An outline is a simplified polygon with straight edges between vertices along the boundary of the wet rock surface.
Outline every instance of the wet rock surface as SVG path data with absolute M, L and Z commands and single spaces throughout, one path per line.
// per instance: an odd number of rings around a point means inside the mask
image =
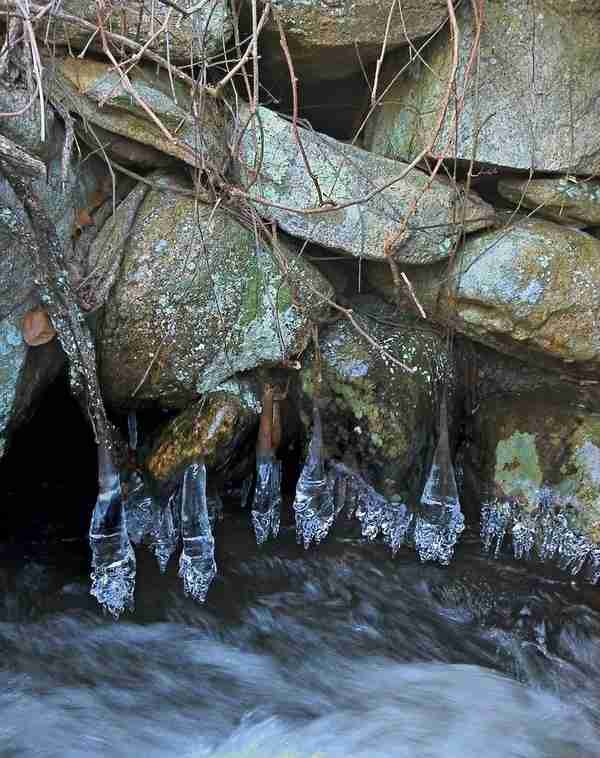
M 447 36 L 439 35 L 424 53 L 424 63 L 415 60 L 406 74 L 393 85 L 367 129 L 366 146 L 375 152 L 404 160 L 409 159 L 431 144 L 433 154 L 528 170 L 569 172 L 592 175 L 598 172 L 600 143 L 596 127 L 599 113 L 598 80 L 594 52 L 600 43 L 600 10 L 594 2 L 565 3 L 560 0 L 546 0 L 534 8 L 525 0 L 494 0 L 487 4 L 481 35 L 477 74 L 470 59 L 476 32 L 470 4 L 464 4 L 458 11 L 460 36 L 458 93 L 452 96 L 440 134 L 435 134 L 439 111 L 451 69 L 452 49 Z M 391 56 L 388 65 L 389 74 L 394 75 L 408 58 L 396 59 Z M 460 99 L 461 114 L 457 124 L 454 118 L 456 98 Z
M 258 421 L 258 402 L 251 388 L 239 385 L 239 391 L 218 391 L 207 395 L 191 405 L 166 426 L 158 438 L 146 462 L 146 467 L 157 480 L 175 478 L 186 466 L 201 457 L 209 469 L 221 468 L 239 456 L 241 447 L 252 430 L 256 429 Z
M 454 378 L 453 368 L 442 337 L 425 323 L 396 316 L 376 300 L 366 299 L 361 305 L 372 317 L 363 316 L 361 323 L 381 346 L 382 352 L 366 343 L 346 320 L 340 320 L 320 333 L 320 353 L 322 384 L 318 389 L 322 419 L 325 456 L 341 461 L 362 474 L 377 491 L 389 498 L 395 496 L 414 502 L 420 496 L 427 464 L 431 459 L 435 442 L 435 413 L 439 399 L 436 389 L 444 384 L 452 391 Z M 316 392 L 314 363 L 301 372 L 303 391 L 310 397 Z M 402 362 L 408 370 L 393 364 L 394 358 Z M 354 303 L 358 313 L 360 300 Z
M 494 498 L 514 501 L 524 512 L 533 513 L 544 498 L 555 506 L 561 506 L 567 511 L 570 524 L 594 543 L 600 541 L 600 419 L 597 414 L 561 403 L 559 398 L 531 394 L 520 397 L 492 399 L 483 402 L 471 419 L 472 439 L 465 465 L 465 481 L 473 498 L 482 503 Z
M 329 310 L 323 299 L 332 293 L 324 278 L 282 241 L 278 253 L 286 261 L 287 277 L 283 274 L 269 249 L 225 210 L 195 204 L 193 198 L 177 195 L 177 187 L 190 188 L 175 176 L 172 191 L 150 190 L 137 212 L 117 281 L 106 305 L 99 347 L 102 383 L 107 397 L 113 404 L 127 407 L 153 400 L 165 407 L 182 407 L 236 373 L 259 366 L 282 363 L 303 350 L 309 336 L 311 319 L 321 319 Z

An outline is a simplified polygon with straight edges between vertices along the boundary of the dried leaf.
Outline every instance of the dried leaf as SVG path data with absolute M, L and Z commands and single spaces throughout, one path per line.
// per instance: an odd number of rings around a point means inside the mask
M 46 311 L 41 308 L 36 308 L 28 312 L 24 317 L 22 325 L 23 338 L 27 345 L 32 346 L 37 346 L 45 344 L 51 341 L 56 335 L 56 331 L 52 325 Z

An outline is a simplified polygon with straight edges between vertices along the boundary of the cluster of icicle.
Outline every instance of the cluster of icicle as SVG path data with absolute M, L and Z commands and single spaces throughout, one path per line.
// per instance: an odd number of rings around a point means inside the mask
M 318 407 L 315 403 L 313 410 L 313 429 L 307 459 L 298 481 L 294 503 L 297 542 L 307 548 L 313 543 L 318 544 L 329 532 L 337 516 L 345 509 L 348 517 L 355 516 L 360 522 L 363 536 L 372 541 L 380 536 L 395 554 L 403 544 L 413 544 L 421 560 L 448 564 L 453 555 L 455 545 L 464 528 L 464 519 L 460 506 L 454 472 L 450 456 L 445 404 L 442 409 L 439 441 L 419 507 L 412 513 L 404 503 L 387 499 L 377 492 L 357 474 L 339 462 L 324 463 L 323 454 L 322 429 Z
M 123 499 L 120 479 L 108 450 L 99 446 L 99 494 L 93 513 L 89 536 L 92 553 L 92 582 L 91 593 L 106 610 L 117 618 L 125 609 L 133 609 L 135 581 L 135 554 L 131 545 L 146 544 L 156 557 L 160 570 L 164 573 L 170 558 L 177 548 L 180 537 L 183 545 L 179 563 L 179 575 L 183 582 L 185 593 L 200 602 L 204 601 L 211 583 L 215 576 L 214 542 L 211 523 L 218 518 L 222 508 L 219 497 L 208 498 L 206 491 L 206 471 L 203 461 L 194 462 L 186 468 L 182 481 L 166 501 L 155 493 L 137 469 L 129 477 L 127 498 Z M 135 447 L 135 422 L 130 422 L 130 446 Z
M 575 575 L 582 573 L 588 580 L 595 584 L 600 580 L 600 548 L 570 526 L 564 505 L 556 501 L 551 492 L 541 489 L 537 506 L 531 510 L 524 509 L 516 501 L 493 499 L 481 506 L 481 538 L 483 550 L 490 555 L 497 558 L 506 539 L 510 538 L 515 559 L 528 560 L 537 557 L 541 560 L 555 563 L 563 570 Z

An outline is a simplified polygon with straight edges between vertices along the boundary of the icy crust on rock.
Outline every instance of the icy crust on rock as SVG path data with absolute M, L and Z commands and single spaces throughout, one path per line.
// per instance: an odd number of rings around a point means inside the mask
M 103 607 L 116 618 L 126 609 L 132 610 L 134 606 L 134 596 L 136 565 L 135 555 L 128 537 L 126 519 L 124 510 L 119 476 L 111 459 L 109 451 L 100 446 L 98 450 L 99 494 L 93 511 L 89 534 L 89 541 L 92 553 L 91 593 Z
M 380 536 L 386 545 L 390 547 L 394 555 L 407 540 L 413 516 L 404 503 L 387 500 L 357 474 L 343 464 L 331 461 L 328 468 L 328 480 L 333 499 L 336 517 L 345 508 L 348 518 L 354 516 L 360 521 L 362 535 L 371 541 Z
M 538 558 L 543 561 L 555 563 L 558 567 L 574 576 L 580 574 L 595 585 L 600 579 L 600 547 L 570 525 L 568 504 L 562 504 L 559 499 L 553 499 L 542 489 L 537 507 L 529 512 L 513 500 L 492 499 L 481 506 L 480 531 L 483 551 L 497 558 L 505 542 L 510 538 L 514 557 L 519 560 Z
M 323 456 L 322 430 L 319 410 L 315 404 L 313 410 L 313 430 L 306 461 L 298 481 L 293 506 L 295 514 L 297 544 L 303 544 L 306 550 L 313 543 L 318 544 L 327 536 L 334 521 L 335 514 L 332 490 L 327 480 Z
M 206 470 L 203 461 L 189 465 L 184 474 L 181 493 L 181 530 L 183 546 L 179 564 L 179 577 L 183 580 L 184 592 L 198 602 L 204 602 L 209 588 L 217 572 L 214 554 L 214 542 L 210 523 L 206 493 Z
M 251 516 L 257 544 L 261 545 L 271 537 L 275 538 L 279 535 L 281 503 L 281 462 L 277 460 L 271 455 L 257 456 L 254 496 L 251 512 Z

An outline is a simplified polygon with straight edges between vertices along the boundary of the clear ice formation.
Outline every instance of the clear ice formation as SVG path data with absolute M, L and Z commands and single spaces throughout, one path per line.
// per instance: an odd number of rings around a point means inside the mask
M 335 519 L 335 509 L 333 493 L 325 473 L 322 446 L 322 431 L 319 411 L 316 402 L 313 408 L 313 429 L 307 458 L 298 481 L 293 505 L 295 514 L 297 542 L 308 549 L 312 542 L 319 544 L 327 535 Z
M 137 415 L 135 411 L 130 411 L 128 415 L 128 443 L 130 451 L 136 451 L 138 446 L 138 436 Z
M 172 496 L 166 503 L 160 498 L 151 492 L 140 472 L 135 469 L 131 474 L 129 480 L 128 495 L 125 501 L 125 508 L 128 532 L 131 542 L 135 545 L 145 544 L 156 557 L 161 573 L 165 572 L 170 557 L 177 547 L 179 530 L 174 519 L 172 504 Z
M 129 477 L 128 486 L 128 492 L 124 506 L 126 514 L 127 529 L 132 543 L 138 545 L 147 542 L 153 528 L 158 508 L 144 481 L 140 471 L 134 470 Z
M 156 510 L 149 536 L 149 547 L 155 556 L 158 563 L 160 572 L 165 573 L 167 565 L 171 556 L 176 550 L 179 539 L 179 530 L 176 525 L 172 507 L 172 500 L 170 497 L 167 502 L 159 505 Z
M 371 541 L 381 536 L 385 544 L 390 547 L 394 556 L 406 540 L 413 517 L 406 505 L 400 502 L 387 500 L 357 474 L 341 463 L 331 462 L 328 471 L 328 477 L 333 498 L 336 517 L 345 507 L 348 517 L 355 516 L 360 521 L 362 535 Z
M 281 461 L 276 460 L 273 454 L 257 455 L 256 462 L 256 474 L 254 494 L 251 515 L 257 544 L 262 544 L 270 537 L 277 537 L 280 526 L 281 494 Z
M 569 503 L 561 503 L 559 497 L 553 498 L 546 488 L 539 491 L 538 505 L 530 511 L 524 509 L 515 501 L 495 499 L 484 504 L 481 509 L 481 538 L 483 551 L 497 558 L 508 535 L 510 536 L 513 554 L 516 559 L 531 559 L 537 556 L 540 560 L 554 562 L 558 567 L 574 576 L 581 573 L 592 583 L 597 583 L 600 579 L 600 549 L 586 537 L 570 526 L 565 508 Z
M 464 530 L 464 517 L 461 511 L 454 470 L 451 459 L 447 424 L 446 403 L 445 398 L 442 402 L 440 417 L 440 435 L 428 478 L 425 485 L 415 522 L 414 535 L 415 546 L 420 559 L 424 561 L 437 561 L 444 565 L 448 565 L 454 553 L 454 547 L 460 535 Z
M 209 588 L 217 572 L 214 554 L 214 541 L 211 529 L 206 496 L 206 470 L 203 461 L 189 464 L 184 474 L 181 495 L 181 530 L 183 541 L 183 547 L 179 564 L 179 575 L 183 580 L 185 594 L 200 602 L 204 602 Z
M 92 553 L 91 593 L 103 607 L 116 618 L 126 609 L 133 609 L 136 566 L 135 555 L 128 536 L 119 475 L 112 461 L 109 450 L 101 444 L 98 449 L 99 494 L 93 511 L 89 533 L 89 540 Z

